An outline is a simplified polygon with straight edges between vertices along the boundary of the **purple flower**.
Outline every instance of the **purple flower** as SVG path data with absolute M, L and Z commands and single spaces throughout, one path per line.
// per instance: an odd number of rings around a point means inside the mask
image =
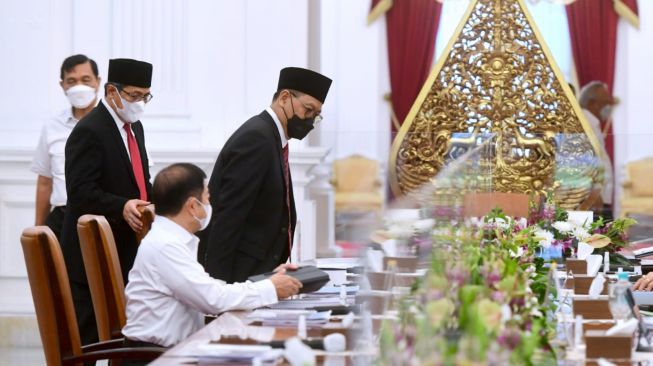
M 497 340 L 498 344 L 510 350 L 517 348 L 521 342 L 521 337 L 520 333 L 516 330 L 510 329 L 506 329 L 498 336 Z
M 506 297 L 504 293 L 500 291 L 494 291 L 490 294 L 490 298 L 494 301 L 498 303 L 504 303 Z

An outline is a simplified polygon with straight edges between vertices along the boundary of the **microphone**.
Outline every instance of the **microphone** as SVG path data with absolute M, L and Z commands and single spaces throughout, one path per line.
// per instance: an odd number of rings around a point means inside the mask
M 317 349 L 324 350 L 328 352 L 343 352 L 346 348 L 346 339 L 344 335 L 340 333 L 332 333 L 323 338 L 309 338 L 301 340 L 304 344 L 308 346 L 312 349 Z M 274 340 L 274 341 L 263 343 L 270 346 L 273 348 L 285 348 L 285 340 Z

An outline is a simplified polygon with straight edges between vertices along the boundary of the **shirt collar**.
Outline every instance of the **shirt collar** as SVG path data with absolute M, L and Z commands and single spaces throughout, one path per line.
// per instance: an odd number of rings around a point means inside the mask
M 103 97 L 101 101 L 104 105 L 112 117 L 116 124 L 120 132 L 124 127 L 125 122 L 123 122 L 111 107 L 106 97 Z
M 192 250 L 197 244 L 200 239 L 196 236 L 190 233 L 184 228 L 173 221 L 163 216 L 156 215 L 154 220 L 154 224 L 161 227 L 166 233 L 172 239 L 176 242 L 187 245 Z
M 288 139 L 287 139 L 284 131 L 278 116 L 277 115 L 271 107 L 267 107 L 266 110 L 270 115 L 274 121 L 279 133 L 281 140 L 281 146 L 282 148 L 286 146 L 288 142 Z
M 58 118 L 62 123 L 67 124 L 75 125 L 79 120 L 74 117 L 73 112 L 73 108 L 72 106 L 68 106 L 68 107 L 64 109 L 60 115 L 59 114 Z M 101 100 L 100 98 L 96 98 L 95 108 L 99 104 Z
M 70 107 L 65 108 L 61 113 L 56 116 L 56 119 L 61 123 L 65 125 L 74 125 L 78 120 L 74 118 L 72 111 L 72 106 L 68 106 Z

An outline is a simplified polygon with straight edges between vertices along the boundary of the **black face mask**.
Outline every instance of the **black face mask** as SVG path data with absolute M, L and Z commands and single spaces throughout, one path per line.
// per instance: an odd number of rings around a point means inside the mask
M 285 110 L 283 110 L 287 120 L 287 129 L 288 137 L 297 139 L 302 140 L 314 127 L 314 117 L 310 118 L 306 118 L 302 119 L 298 117 L 294 110 L 294 107 L 292 103 L 292 94 L 291 97 L 291 106 L 293 110 L 293 116 L 289 118 L 287 116 Z

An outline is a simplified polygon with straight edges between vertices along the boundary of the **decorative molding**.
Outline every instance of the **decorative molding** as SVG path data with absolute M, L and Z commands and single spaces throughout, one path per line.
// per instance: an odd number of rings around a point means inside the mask
M 22 258 L 22 251 L 19 240 L 21 229 L 20 221 L 25 220 L 26 216 L 16 211 L 26 211 L 33 212 L 34 200 L 5 199 L 0 197 L 0 278 L 6 279 L 7 278 L 21 279 L 26 278 L 26 272 Z M 28 215 L 31 221 L 34 215 Z
M 145 0 L 136 2 L 132 0 L 113 0 L 111 6 L 111 28 L 112 40 L 111 57 L 129 57 L 150 62 L 154 65 L 153 74 L 153 85 L 155 100 L 148 108 L 145 118 L 160 119 L 190 119 L 190 112 L 188 102 L 188 36 L 188 2 L 184 0 Z

